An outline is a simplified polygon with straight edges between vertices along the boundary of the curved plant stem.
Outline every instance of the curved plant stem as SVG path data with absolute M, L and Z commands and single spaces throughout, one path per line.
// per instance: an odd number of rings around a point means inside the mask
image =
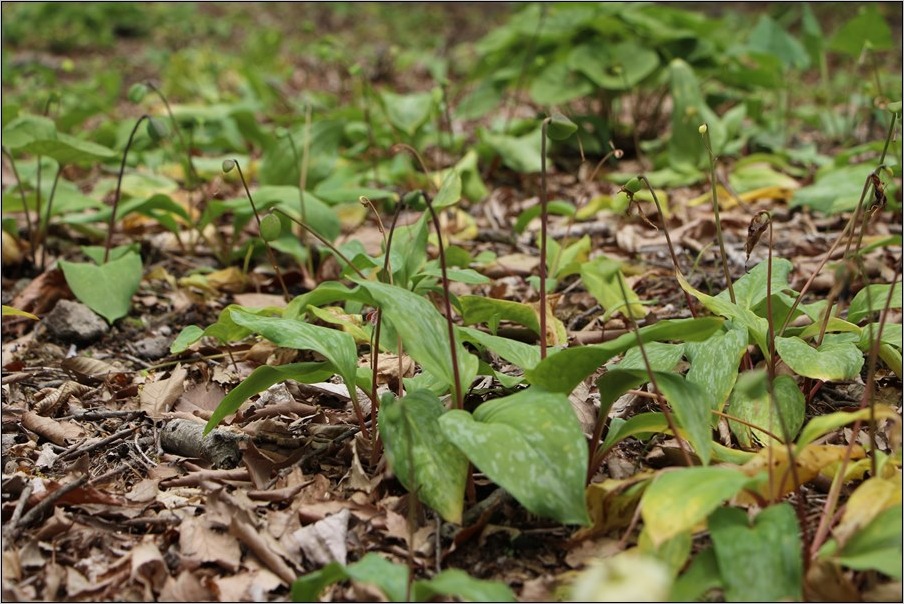
M 264 243 L 267 250 L 269 260 L 274 269 L 278 281 L 283 291 L 284 299 L 288 302 L 291 297 L 283 279 L 276 260 L 275 255 L 268 241 L 264 240 Z M 255 205 L 240 165 L 237 160 L 233 160 L 234 164 L 236 168 L 253 211 L 259 230 L 261 223 L 259 214 Z M 366 429 L 361 431 L 366 433 Z
M 143 114 L 136 122 L 131 132 L 124 150 L 119 171 L 112 209 L 108 223 L 107 234 L 103 259 L 103 264 L 107 263 L 109 256 L 116 216 L 121 193 L 121 186 L 127 159 L 127 156 L 135 135 L 142 121 L 151 118 L 147 114 Z
M 450 289 L 445 258 L 442 232 L 438 217 L 432 205 L 432 201 L 426 193 L 422 193 L 433 222 L 437 235 L 442 281 L 445 316 L 447 324 L 453 372 L 455 395 L 455 409 L 463 409 L 464 399 L 457 355 L 457 351 L 450 298 Z
M 438 191 L 438 187 L 432 178 L 430 178 L 430 173 L 423 159 L 416 149 L 405 143 L 397 143 L 392 146 L 390 150 L 392 153 L 396 153 L 401 150 L 405 150 L 415 157 L 422 171 L 427 178 L 432 190 L 436 193 Z
M 59 165 L 54 179 L 48 199 L 47 206 L 44 219 L 39 224 L 39 240 L 43 243 L 45 239 L 52 212 L 52 208 L 56 190 L 62 173 L 63 166 Z M 46 251 L 46 245 L 42 245 L 41 250 L 41 257 L 39 265 L 40 271 L 43 272 L 45 267 Z
M 5 146 L 0 149 L 8 159 L 20 193 L 22 203 L 22 207 L 26 222 L 26 227 L 28 232 L 29 246 L 29 255 L 33 263 L 35 262 L 33 237 L 34 239 L 34 229 L 28 207 L 24 186 L 19 175 L 15 160 Z M 40 216 L 37 221 L 40 222 Z
M 319 241 L 338 257 L 361 278 L 367 280 L 366 275 L 362 272 L 333 244 L 324 238 L 313 229 L 279 208 L 273 208 L 272 211 L 284 216 L 299 226 L 312 236 Z
M 187 160 L 188 171 L 187 175 L 189 179 L 188 189 L 193 189 L 200 179 L 193 164 L 190 147 L 186 142 L 179 125 L 175 118 L 167 99 L 163 93 L 153 82 L 147 81 L 146 84 L 162 101 L 181 145 L 186 156 Z
M 660 221 L 672 261 L 675 269 L 678 273 L 683 275 L 678 258 L 673 245 L 665 219 L 660 202 L 656 193 L 650 182 L 645 175 L 638 175 L 638 179 L 643 182 L 650 192 L 658 213 Z M 692 317 L 696 317 L 696 312 L 690 294 L 682 289 L 687 304 Z

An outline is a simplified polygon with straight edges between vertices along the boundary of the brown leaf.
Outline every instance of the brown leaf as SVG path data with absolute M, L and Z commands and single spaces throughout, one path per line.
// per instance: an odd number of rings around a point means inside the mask
M 203 517 L 185 517 L 179 527 L 180 534 L 179 541 L 183 564 L 192 569 L 206 563 L 214 563 L 232 572 L 239 568 L 241 557 L 241 550 L 237 541 L 232 535 L 212 528 L 208 519 Z
M 296 547 L 300 549 L 307 560 L 319 566 L 325 565 L 335 561 L 345 565 L 347 560 L 347 536 L 350 511 L 346 508 L 319 521 L 296 530 L 291 537 Z
M 121 373 L 121 371 L 112 365 L 101 360 L 89 357 L 73 357 L 62 360 L 61 365 L 62 369 L 74 375 L 79 382 L 90 384 L 100 382 L 105 377 L 111 374 Z
M 169 377 L 145 385 L 141 391 L 139 403 L 141 410 L 146 412 L 152 419 L 160 419 L 165 412 L 169 411 L 174 402 L 184 393 L 184 382 L 188 372 L 179 364 Z
M 26 411 L 21 418 L 22 426 L 60 446 L 71 444 L 85 436 L 85 432 L 83 428 L 77 424 L 69 421 L 60 421 L 50 418 L 44 417 L 32 411 Z
M 187 571 L 182 571 L 176 578 L 168 577 L 159 595 L 158 601 L 163 602 L 200 602 L 212 600 L 212 595 L 209 590 L 205 588 L 195 575 L 194 573 Z
M 153 542 L 153 536 L 147 534 L 141 542 L 132 549 L 131 556 L 131 571 L 130 578 L 139 581 L 151 590 L 153 594 L 160 592 L 169 575 L 166 564 L 158 548 Z

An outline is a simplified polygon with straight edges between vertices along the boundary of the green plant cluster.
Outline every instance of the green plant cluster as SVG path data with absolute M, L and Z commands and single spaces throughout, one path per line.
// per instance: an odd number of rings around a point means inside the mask
M 111 323 L 129 314 L 144 262 L 135 246 L 112 247 L 112 233 L 128 216 L 144 216 L 173 234 L 186 250 L 205 247 L 224 267 L 279 253 L 311 268 L 332 255 L 341 267 L 340 277 L 273 308 L 226 307 L 214 324 L 183 329 L 171 349 L 177 355 L 207 336 L 223 346 L 255 335 L 282 347 L 315 352 L 319 361 L 260 367 L 227 395 L 207 424 L 210 430 L 254 395 L 281 381 L 315 382 L 338 375 L 347 388 L 362 432 L 382 441 L 388 462 L 401 484 L 450 523 L 461 523 L 470 465 L 503 488 L 531 513 L 596 534 L 628 526 L 636 509 L 644 523 L 635 550 L 664 568 L 671 598 L 696 599 L 719 587 L 727 599 L 801 599 L 804 563 L 882 572 L 900 582 L 900 498 L 840 524 L 844 529 L 829 535 L 830 507 L 814 534 L 785 499 L 821 472 L 832 477 L 834 497 L 849 480 L 862 479 L 847 505 L 900 486 L 900 454 L 816 444 L 818 439 L 844 426 L 874 426 L 901 416 L 866 397 L 862 408 L 807 418 L 814 384 L 873 377 L 879 362 L 902 377 L 901 325 L 884 323 L 885 310 L 901 308 L 901 281 L 867 284 L 842 308 L 837 295 L 813 304 L 790 286 L 791 262 L 770 256 L 714 296 L 693 286 L 676 265 L 675 279 L 700 315 L 635 326 L 645 315 L 644 301 L 631 290 L 620 263 L 592 252 L 589 237 L 558 241 L 545 237 L 549 213 L 585 221 L 639 202 L 660 204 L 670 186 L 702 180 L 719 156 L 746 154 L 712 190 L 714 203 L 771 192 L 772 196 L 828 214 L 855 211 L 843 236 L 853 240 L 871 213 L 894 201 L 901 163 L 900 144 L 890 145 L 901 102 L 885 96 L 893 87 L 863 80 L 847 125 L 792 101 L 788 75 L 816 75 L 825 95 L 811 99 L 812 108 L 834 107 L 831 57 L 879 56 L 892 46 L 885 18 L 870 4 L 826 37 L 807 4 L 756 20 L 751 27 L 662 5 L 603 3 L 571 5 L 528 4 L 479 43 L 471 90 L 461 103 L 442 76 L 420 91 L 401 93 L 376 85 L 359 62 L 347 61 L 350 101 L 310 92 L 294 100 L 260 73 L 283 74 L 285 66 L 274 60 L 256 70 L 248 57 L 238 68 L 211 52 L 184 53 L 174 58 L 162 84 L 138 83 L 127 94 L 142 118 L 107 121 L 88 133 L 63 99 L 57 120 L 15 101 L 3 105 L 3 148 L 18 182 L 3 191 L 4 216 L 17 211 L 27 217 L 26 229 L 5 216 L 2 227 L 34 256 L 47 245 L 50 226 L 69 227 L 98 245 L 81 247 L 89 262 L 58 263 L 75 295 Z M 539 216 L 543 226 L 539 305 L 450 293 L 449 281 L 480 285 L 493 254 L 472 255 L 440 232 L 436 211 L 458 215 L 490 194 L 483 177 L 493 165 L 546 179 L 546 157 L 563 158 L 576 146 L 601 157 L 620 134 L 638 133 L 640 124 L 668 123 L 667 135 L 649 131 L 635 147 L 653 160 L 645 178 L 609 172 L 623 191 L 582 204 L 547 198 L 517 219 L 518 232 Z M 331 565 L 295 583 L 293 595 L 312 599 L 327 584 L 348 579 L 378 584 L 392 600 L 450 595 L 470 599 L 511 599 L 511 592 L 452 571 L 412 583 L 402 569 L 371 555 L 350 566 Z M 607 315 L 622 314 L 633 329 L 606 343 L 568 347 L 565 327 L 544 301 L 566 279 L 579 279 Z M 619 442 L 673 436 L 688 467 L 639 475 L 623 482 L 587 484 Z M 380 210 L 421 212 L 409 226 L 390 226 L 379 254 L 371 255 L 359 241 L 334 245 L 344 224 L 363 222 L 369 205 Z M 789 132 L 834 124 L 830 140 L 846 140 L 864 119 L 889 131 L 830 157 L 805 146 L 790 146 Z M 404 392 L 378 394 L 372 369 L 380 353 L 400 350 L 418 362 L 419 373 L 403 380 Z M 500 107 L 519 88 L 526 90 L 542 117 L 484 120 L 472 138 L 451 127 L 450 118 L 476 118 Z M 601 403 L 590 440 L 572 411 L 569 394 L 604 367 L 595 382 Z M 620 396 L 648 384 L 659 410 L 610 421 L 609 411 Z M 841 276 L 860 279 L 862 252 L 881 245 L 901 247 L 900 236 L 847 249 Z M 494 395 L 474 409 L 465 409 L 464 396 L 478 377 L 493 378 Z M 243 195 L 190 201 L 214 178 L 242 187 Z M 282 44 L 278 34 L 261 34 L 249 52 L 262 61 Z M 539 345 L 500 336 L 501 323 L 515 323 L 535 333 Z M 623 107 L 645 108 L 639 99 L 659 97 L 672 106 L 668 121 L 662 103 L 622 123 Z M 106 172 L 89 191 L 73 175 L 98 166 Z M 705 523 L 712 544 L 692 556 L 692 540 Z M 722 417 L 739 447 L 727 447 L 716 435 Z M 367 424 L 359 392 L 369 397 L 376 423 Z M 434 169 L 421 168 L 420 152 L 440 159 Z M 896 518 L 897 548 L 883 529 Z M 358 366 L 362 349 L 369 349 L 372 364 Z M 373 323 L 358 319 L 368 309 L 377 309 Z M 431 241 L 443 251 L 434 259 L 427 253 Z M 515 369 L 503 374 L 495 358 Z M 763 508 L 752 520 L 743 509 Z M 812 170 L 813 184 L 797 185 Z

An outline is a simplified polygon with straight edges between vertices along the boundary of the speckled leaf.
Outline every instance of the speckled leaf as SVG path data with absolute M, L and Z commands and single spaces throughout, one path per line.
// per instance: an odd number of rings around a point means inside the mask
M 443 415 L 439 421 L 444 434 L 483 472 L 493 481 L 504 488 L 530 512 L 568 524 L 589 524 L 584 495 L 588 456 L 587 443 L 566 395 L 531 388 L 513 395 L 484 403 L 472 414 L 456 409 Z
M 849 322 L 857 323 L 870 313 L 883 309 L 889 294 L 889 290 L 894 287 L 891 298 L 890 308 L 902 308 L 902 285 L 899 281 L 894 284 L 873 284 L 862 289 L 856 294 L 849 307 L 847 317 Z
M 776 351 L 781 358 L 793 371 L 802 376 L 827 381 L 842 380 L 850 380 L 858 376 L 864 362 L 864 355 L 853 342 L 824 343 L 818 348 L 814 348 L 798 337 L 777 337 L 775 343 Z
M 644 529 L 652 541 L 657 546 L 672 537 L 684 531 L 693 529 L 696 524 L 702 521 L 723 502 L 741 490 L 750 479 L 737 468 L 719 466 L 683 468 L 679 470 L 664 472 L 646 489 L 641 504 L 641 514 L 645 525 Z
M 745 372 L 744 384 L 738 378 L 738 385 L 731 394 L 729 409 L 729 414 L 754 425 L 763 427 L 773 434 L 783 437 L 781 426 L 787 427 L 789 439 L 793 439 L 799 431 L 805 418 L 805 399 L 796 382 L 791 376 L 781 375 L 776 377 L 773 387 L 775 396 L 776 408 L 772 408 L 769 395 L 765 388 L 765 373 Z M 754 446 L 752 438 L 765 445 L 773 440 L 765 433 L 729 419 L 729 426 L 743 447 L 750 448 Z M 762 378 L 762 384 L 752 384 L 753 381 L 759 382 Z
M 588 377 L 604 363 L 613 357 L 627 350 L 636 344 L 636 335 L 632 332 L 601 344 L 584 346 L 566 349 L 549 356 L 533 368 L 525 371 L 525 375 L 531 383 L 548 391 L 570 393 L 580 382 Z M 698 341 L 705 340 L 721 327 L 723 319 L 712 317 L 705 318 L 664 320 L 640 329 L 641 338 L 644 342 L 677 339 L 685 341 Z
M 383 283 L 366 281 L 359 284 L 368 291 L 376 304 L 382 308 L 383 318 L 391 324 L 401 338 L 406 352 L 432 374 L 443 379 L 450 385 L 454 385 L 454 373 L 451 359 L 447 324 L 444 318 L 427 299 L 404 289 Z M 478 359 L 467 351 L 460 342 L 455 342 L 462 388 L 467 388 L 477 374 Z
M 445 411 L 440 399 L 428 391 L 421 390 L 413 392 L 401 399 L 387 398 L 382 403 L 379 416 L 379 432 L 384 442 L 390 467 L 403 486 L 436 511 L 448 522 L 461 523 L 468 459 L 442 434 L 438 421 Z
M 765 299 L 767 294 L 766 281 L 768 274 L 768 261 L 764 260 L 732 284 L 737 304 L 743 308 L 754 309 Z M 792 267 L 792 262 L 782 258 L 777 258 L 772 261 L 771 291 L 773 295 L 789 288 L 788 280 Z M 730 295 L 727 289 L 719 293 L 716 297 L 726 302 L 730 302 Z
M 722 411 L 738 375 L 739 363 L 747 348 L 748 339 L 747 330 L 742 328 L 733 328 L 724 333 L 710 337 L 705 343 L 689 343 L 684 347 L 691 366 L 687 374 L 687 381 L 700 386 L 708 409 Z

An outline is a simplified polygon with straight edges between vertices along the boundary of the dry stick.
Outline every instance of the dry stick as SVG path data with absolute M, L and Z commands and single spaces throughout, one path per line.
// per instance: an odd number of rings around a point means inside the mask
M 547 306 L 546 285 L 547 269 L 546 265 L 547 257 L 547 234 L 548 210 L 546 168 L 546 152 L 547 130 L 551 118 L 547 117 L 543 120 L 541 128 L 541 188 L 540 192 L 541 214 L 541 233 L 539 270 L 540 282 L 539 286 L 540 292 L 539 306 L 540 318 L 540 357 L 542 361 L 547 355 Z
M 269 260 L 274 269 L 277 278 L 283 291 L 284 299 L 288 302 L 291 297 L 283 279 L 274 254 L 269 242 L 264 239 L 264 243 L 267 250 Z M 253 211 L 259 230 L 261 225 L 260 217 L 243 174 L 241 167 L 237 160 L 232 160 L 236 168 Z
M 109 258 L 109 253 L 111 245 L 116 216 L 121 193 L 121 186 L 127 160 L 127 156 L 135 135 L 142 121 L 150 118 L 147 114 L 143 114 L 136 122 L 131 132 L 124 150 L 119 171 L 115 193 L 110 217 L 107 228 L 107 235 L 105 243 L 105 249 L 102 264 L 106 264 Z
M 21 197 L 23 213 L 25 214 L 26 225 L 29 237 L 29 252 L 32 262 L 35 262 L 34 251 L 34 229 L 32 225 L 31 217 L 27 205 L 27 200 L 24 187 L 17 169 L 15 160 L 4 145 L 2 152 L 8 159 L 20 193 Z M 40 223 L 40 218 L 38 215 L 38 220 Z
M 645 175 L 639 175 L 637 178 L 642 181 L 650 192 L 658 213 L 669 251 L 671 259 L 676 270 L 679 274 L 683 274 L 666 224 L 661 205 L 654 189 Z M 696 318 L 696 312 L 690 294 L 682 288 L 688 307 L 692 317 Z
M 642 356 L 647 373 L 654 388 L 657 393 L 662 393 L 659 389 L 636 322 L 632 313 L 629 311 L 621 313 L 629 320 L 634 331 L 638 346 Z M 693 462 L 684 440 L 679 433 L 673 417 L 668 407 L 661 399 L 657 397 L 657 401 L 665 417 L 670 429 L 673 433 L 678 443 L 688 467 L 692 466 Z M 626 292 L 625 287 L 621 279 L 616 279 L 619 286 L 626 309 L 629 309 L 629 305 Z
M 33 491 L 33 485 L 31 481 L 28 481 L 24 486 L 18 500 L 15 508 L 4 530 L 4 535 L 16 533 L 18 524 L 23 513 L 25 506 Z
M 96 450 L 116 441 L 124 438 L 140 428 L 140 426 L 133 426 L 121 430 L 92 444 L 85 446 L 81 444 L 73 446 L 58 456 L 57 461 L 64 461 L 71 458 L 91 453 Z
M 85 474 L 69 483 L 65 484 L 48 495 L 26 513 L 22 517 L 13 536 L 16 538 L 22 529 L 29 526 L 38 520 L 64 496 L 68 493 L 84 485 L 88 480 L 88 475 Z
M 736 298 L 734 293 L 730 270 L 728 266 L 728 258 L 726 252 L 722 233 L 717 194 L 717 181 L 715 169 L 716 158 L 712 150 L 707 125 L 703 124 L 700 128 L 704 144 L 709 156 L 710 168 L 710 181 L 716 233 L 717 240 L 719 244 L 722 266 L 728 289 L 731 302 L 736 304 Z
M 425 201 L 431 216 L 437 234 L 442 281 L 445 316 L 447 323 L 454 382 L 456 409 L 463 409 L 463 395 L 457 355 L 457 349 L 453 323 L 450 296 L 450 288 L 447 271 L 441 227 L 437 215 L 427 194 L 422 192 Z

